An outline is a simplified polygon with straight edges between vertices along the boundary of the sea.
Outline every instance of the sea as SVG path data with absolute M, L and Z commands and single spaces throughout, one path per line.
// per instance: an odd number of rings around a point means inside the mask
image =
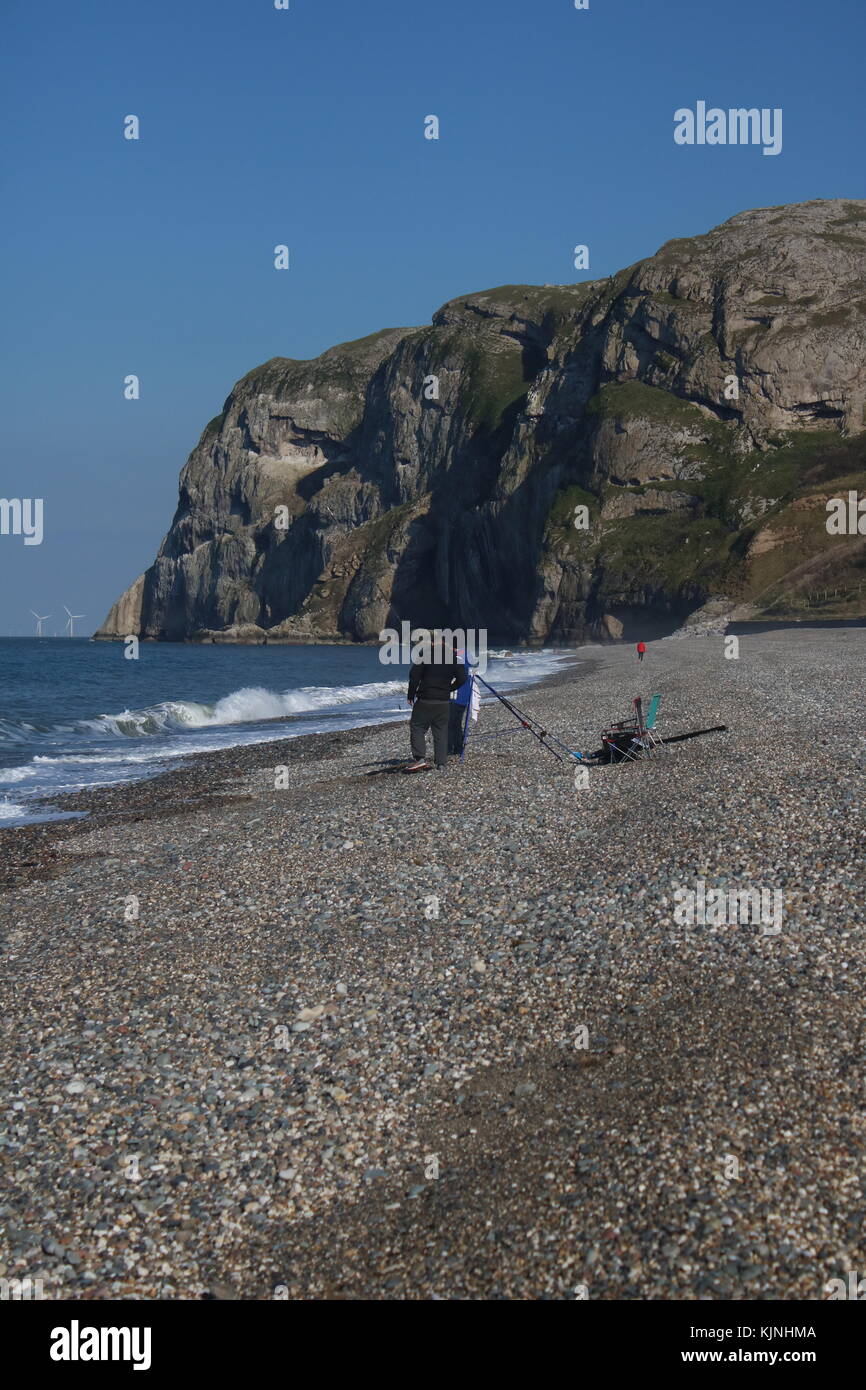
M 176 765 L 176 760 L 196 753 L 390 721 L 407 720 L 406 687 L 408 667 L 381 664 L 376 646 L 322 645 L 251 646 L 141 643 L 137 660 L 125 658 L 125 644 L 81 638 L 0 638 L 0 827 L 67 818 L 75 814 L 52 805 L 51 799 L 64 793 L 148 779 Z M 534 684 L 574 657 L 574 652 L 557 649 L 488 652 L 485 680 L 504 693 Z

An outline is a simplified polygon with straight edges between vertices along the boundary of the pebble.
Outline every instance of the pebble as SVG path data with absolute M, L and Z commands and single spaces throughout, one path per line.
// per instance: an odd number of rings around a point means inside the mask
M 687 741 L 630 766 L 592 767 L 586 790 L 524 734 L 478 741 L 445 778 L 366 777 L 370 764 L 405 753 L 406 727 L 394 724 L 201 755 L 146 783 L 70 797 L 87 820 L 0 831 L 3 862 L 34 861 L 0 901 L 3 935 L 16 932 L 0 982 L 2 1120 L 4 1277 L 59 1271 L 64 1298 L 269 1297 L 284 1283 L 292 1299 L 343 1298 L 571 1299 L 582 1281 L 593 1298 L 814 1300 L 840 1271 L 862 1269 L 864 1104 L 857 990 L 866 968 L 860 817 L 863 630 L 796 630 L 741 636 L 738 661 L 711 635 L 651 645 L 640 671 L 629 647 L 582 648 L 579 663 L 517 698 L 575 746 L 593 749 L 604 720 L 627 715 L 633 694 L 662 692 L 662 734 L 726 723 L 729 732 Z M 698 880 L 727 888 L 763 885 L 784 892 L 782 929 L 673 920 L 674 892 Z M 136 891 L 146 927 L 132 933 L 117 907 Z M 484 706 L 478 732 L 508 727 L 506 712 Z M 275 763 L 290 767 L 292 797 L 273 788 Z

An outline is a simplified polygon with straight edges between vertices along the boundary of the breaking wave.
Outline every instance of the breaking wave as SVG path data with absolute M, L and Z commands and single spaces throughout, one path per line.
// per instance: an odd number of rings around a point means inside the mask
M 165 669 L 156 669 L 141 689 L 142 707 L 90 715 L 97 699 L 110 709 L 117 679 L 105 677 L 105 653 L 100 647 L 62 647 L 61 657 L 35 644 L 26 650 L 19 669 L 26 693 L 17 712 L 13 704 L 0 721 L 0 824 L 6 826 L 86 814 L 53 808 L 45 799 L 96 787 L 114 787 L 159 775 L 184 757 L 233 747 L 409 719 L 405 696 L 407 672 L 399 667 L 383 668 L 374 657 L 358 675 L 390 675 L 392 679 L 285 687 L 221 684 L 230 693 L 208 700 L 153 698 L 170 679 L 176 690 L 184 679 L 200 687 L 203 663 L 200 651 L 165 653 Z M 563 651 L 511 652 L 490 652 L 490 678 L 504 690 L 536 682 L 568 657 Z M 301 651 L 290 649 L 276 657 L 290 676 L 301 662 L 307 675 L 324 676 L 334 672 L 335 654 L 315 648 Z M 228 651 L 213 677 L 218 681 L 236 655 Z M 347 658 L 356 665 L 361 658 L 352 651 Z M 349 675 L 344 662 L 339 677 Z
M 87 719 L 44 725 L 21 721 L 0 720 L 0 739 L 29 743 L 40 735 L 59 734 L 138 738 L 191 730 L 281 719 L 332 707 L 377 699 L 403 691 L 405 682 L 395 680 L 340 687 L 308 687 L 281 693 L 261 687 L 244 687 L 210 704 L 183 700 L 168 700 L 137 710 L 126 710 L 116 714 L 103 714 Z

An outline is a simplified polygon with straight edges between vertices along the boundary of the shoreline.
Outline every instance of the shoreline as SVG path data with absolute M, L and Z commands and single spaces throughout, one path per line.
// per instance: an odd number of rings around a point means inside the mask
M 137 641 L 148 645 L 189 646 L 229 645 L 234 646 L 323 646 L 370 647 L 381 646 L 380 638 L 361 639 L 329 635 L 300 634 L 296 636 L 272 636 L 262 628 L 261 636 L 247 637 L 231 636 L 219 631 L 176 639 L 135 635 Z M 792 611 L 788 614 L 756 616 L 742 619 L 724 619 L 730 632 L 756 634 L 764 631 L 776 631 L 799 628 L 830 629 L 849 627 L 866 627 L 866 616 L 859 614 L 852 616 L 808 617 Z M 633 645 L 632 638 L 611 638 L 607 640 L 600 634 L 591 640 L 522 639 L 517 643 L 491 636 L 487 645 L 517 652 L 538 652 L 546 648 L 570 650 L 585 646 L 601 647 Z M 671 620 L 670 632 L 653 632 L 652 640 L 663 640 L 688 626 L 689 613 L 680 620 Z M 84 641 L 124 643 L 129 640 L 129 635 L 111 634 L 97 631 Z
M 407 705 L 405 720 L 388 719 L 332 732 L 313 732 L 277 739 L 232 745 L 216 750 L 194 751 L 172 759 L 173 764 L 154 776 L 54 795 L 34 797 L 27 804 L 84 814 L 69 820 L 47 820 L 16 826 L 0 826 L 0 892 L 51 873 L 58 865 L 57 846 L 97 827 L 135 823 L 146 819 L 169 816 L 183 809 L 211 809 L 251 798 L 231 784 L 275 763 L 289 766 L 298 762 L 339 759 L 391 727 L 402 729 L 401 746 L 409 759 L 408 734 L 409 709 Z M 516 688 L 511 694 L 538 691 L 569 681 L 576 667 L 587 664 L 575 651 L 574 660 L 534 682 Z M 272 724 L 291 722 L 284 719 L 273 719 Z
M 134 636 L 139 643 L 182 646 L 238 645 L 242 646 L 275 645 L 309 646 L 322 645 L 359 647 L 380 647 L 384 644 L 381 635 L 366 639 L 329 635 L 302 634 L 285 636 L 271 636 L 268 630 L 260 629 L 255 636 L 234 636 L 222 631 L 207 632 L 202 636 L 193 635 L 183 638 L 169 638 L 149 636 L 108 634 L 97 631 L 84 640 L 124 643 Z M 525 652 L 530 653 L 550 649 L 573 650 L 582 645 L 606 645 L 601 637 L 592 642 L 564 639 L 543 638 L 514 640 L 488 634 L 486 641 L 488 649 L 501 648 L 514 653 Z M 452 629 L 463 633 L 464 629 Z
M 55 856 L 48 869 L 0 896 L 4 969 L 0 977 L 0 1076 L 16 1103 L 0 1256 L 5 1276 L 43 1278 L 47 1299 L 452 1300 L 824 1300 L 826 1282 L 864 1265 L 866 1082 L 856 1065 L 866 948 L 861 826 L 862 734 L 840 747 L 838 728 L 859 728 L 866 632 L 845 630 L 744 636 L 732 661 L 721 637 L 650 643 L 643 665 L 625 648 L 584 649 L 588 660 L 518 698 L 552 730 L 582 748 L 607 719 L 626 716 L 632 696 L 661 692 L 663 734 L 727 725 L 638 763 L 592 768 L 586 790 L 527 735 L 479 740 L 446 776 L 365 776 L 404 748 L 405 727 L 377 726 L 266 745 L 292 772 L 281 790 L 256 749 L 207 755 L 165 777 L 158 804 L 42 828 Z M 782 894 L 781 930 L 768 932 L 758 919 L 679 922 L 675 894 L 701 884 Z M 494 705 L 480 715 L 485 733 L 511 727 Z

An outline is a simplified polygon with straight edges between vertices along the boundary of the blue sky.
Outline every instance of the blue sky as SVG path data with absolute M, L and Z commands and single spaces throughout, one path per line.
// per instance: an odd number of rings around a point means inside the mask
M 652 252 L 667 238 L 697 234 L 745 209 L 818 197 L 863 197 L 862 71 L 866 22 L 863 0 L 733 0 L 717 7 L 685 0 L 591 0 L 587 12 L 564 0 L 292 0 L 287 12 L 264 0 L 154 0 L 134 5 L 92 0 L 75 5 L 5 0 L 2 59 L 2 330 L 3 433 L 0 497 L 43 497 L 46 533 L 40 547 L 0 535 L 0 633 L 33 631 L 28 608 L 56 615 L 66 602 L 92 631 L 124 587 L 151 562 L 175 508 L 179 468 L 238 377 L 273 355 L 304 358 L 386 326 L 421 324 L 449 297 L 502 283 L 560 283 L 605 275 Z M 713 106 L 782 107 L 784 144 L 775 158 L 754 147 L 679 147 L 673 141 L 673 112 L 702 100 Z M 123 118 L 133 113 L 142 121 L 139 142 L 123 140 Z M 290 246 L 291 270 L 273 270 L 273 247 Z M 141 377 L 141 400 L 123 400 L 126 374 Z M 573 270 L 575 244 L 590 246 L 590 270 Z M 424 117 L 440 117 L 440 141 L 423 139 Z

